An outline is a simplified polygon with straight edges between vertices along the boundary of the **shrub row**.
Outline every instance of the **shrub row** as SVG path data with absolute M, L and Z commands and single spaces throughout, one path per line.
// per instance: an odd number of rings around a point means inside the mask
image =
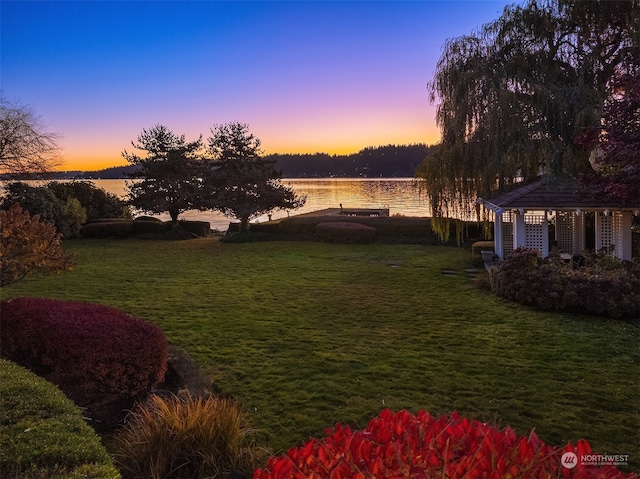
M 85 415 L 91 418 L 97 427 L 111 427 L 121 420 L 125 413 L 139 397 L 146 395 L 155 384 L 162 380 L 167 364 L 168 348 L 166 338 L 160 329 L 153 324 L 110 307 L 96 304 L 23 297 L 0 302 L 2 314 L 0 333 L 2 356 L 30 369 L 56 385 L 79 406 L 86 408 Z
M 17 365 L 7 360 L 0 360 L 0 410 L 2 414 L 0 425 L 0 475 L 2 479 L 15 477 L 66 479 L 73 478 L 116 479 L 121 476 L 114 467 L 110 457 L 101 445 L 100 440 L 95 433 L 83 420 L 79 409 L 52 384 Z
M 276 222 L 251 224 L 252 231 L 267 232 L 275 234 L 284 239 L 317 239 L 316 226 L 321 223 L 337 222 L 342 223 L 356 223 L 370 227 L 375 228 L 377 241 L 384 242 L 403 242 L 427 244 L 443 244 L 437 234 L 432 231 L 431 219 L 427 217 L 417 217 L 395 216 L 385 217 L 343 216 L 339 215 L 325 216 L 299 215 L 282 219 Z M 466 222 L 465 226 L 467 234 L 471 241 L 483 237 L 483 227 L 474 222 Z M 452 237 L 447 244 L 456 244 L 456 240 Z
M 640 317 L 640 263 L 622 262 L 603 254 L 595 256 L 589 260 L 587 267 L 575 269 L 556 257 L 542 258 L 537 250 L 519 248 L 490 270 L 491 291 L 502 297 L 527 305 L 533 305 L 544 310 L 562 310 L 605 315 L 615 318 L 625 317 L 634 318 Z
M 117 238 L 138 237 L 155 238 L 159 239 L 163 237 L 177 238 L 181 238 L 193 236 L 208 236 L 210 232 L 210 223 L 202 221 L 179 221 L 178 226 L 183 231 L 183 235 L 171 235 L 173 228 L 172 222 L 165 222 L 155 219 L 150 219 L 146 217 L 144 219 L 128 220 L 122 220 L 102 219 L 88 223 L 82 226 L 81 235 L 87 238 Z
M 376 229 L 359 223 L 349 222 L 323 222 L 316 225 L 315 231 L 317 236 L 324 241 L 339 243 L 356 244 L 361 244 L 370 243 L 374 241 L 376 237 Z
M 250 223 L 250 231 L 275 235 L 279 233 L 280 229 L 280 222 L 284 220 L 276 220 L 267 222 L 259 223 Z M 227 231 L 229 233 L 236 233 L 240 231 L 240 222 L 230 222 Z
M 436 237 L 431 231 L 430 218 L 417 218 L 396 216 L 388 217 L 367 217 L 345 216 L 336 215 L 330 216 L 313 216 L 301 215 L 282 219 L 279 224 L 278 233 L 286 235 L 315 235 L 315 229 L 318 224 L 322 223 L 337 222 L 341 223 L 350 222 L 356 223 L 375 228 L 379 235 L 384 236 L 390 236 L 427 237 L 431 236 Z
M 528 437 L 519 437 L 509 428 L 499 430 L 484 423 L 463 418 L 456 413 L 436 419 L 427 412 L 421 411 L 415 416 L 405 411 L 395 412 L 385 410 L 362 430 L 355 431 L 346 426 L 339 424 L 322 439 L 312 439 L 302 446 L 290 449 L 286 455 L 271 458 L 265 468 L 254 471 L 253 479 L 352 478 L 474 478 L 481 477 L 489 479 L 516 478 L 633 478 L 635 474 L 626 475 L 611 465 L 596 467 L 581 463 L 580 459 L 591 454 L 591 449 L 587 441 L 579 441 L 575 447 L 570 444 L 562 448 L 548 446 L 532 431 Z
M 200 237 L 204 237 L 209 235 L 211 231 L 211 226 L 210 222 L 200 221 L 192 221 L 180 220 L 178 223 L 181 228 L 187 232 Z
M 84 238 L 125 238 L 131 236 L 133 229 L 133 221 L 99 221 L 88 223 L 82 226 L 80 233 Z

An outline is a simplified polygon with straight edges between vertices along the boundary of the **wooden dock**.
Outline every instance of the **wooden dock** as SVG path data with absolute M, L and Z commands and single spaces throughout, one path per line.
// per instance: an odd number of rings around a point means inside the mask
M 301 214 L 295 216 L 339 216 L 372 217 L 389 217 L 389 208 L 348 208 L 329 208 Z

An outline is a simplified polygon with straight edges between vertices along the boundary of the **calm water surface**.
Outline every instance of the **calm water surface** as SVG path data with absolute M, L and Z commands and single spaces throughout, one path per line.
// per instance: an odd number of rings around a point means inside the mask
M 281 183 L 292 188 L 299 195 L 307 195 L 306 204 L 300 209 L 288 211 L 275 211 L 271 214 L 273 219 L 329 208 L 337 208 L 341 204 L 346 208 L 390 208 L 390 215 L 421 216 L 429 216 L 431 212 L 426 195 L 418 189 L 414 179 L 409 178 L 399 179 L 300 179 L 284 178 Z M 217 212 L 207 211 L 189 211 L 182 214 L 179 218 L 192 220 L 209 221 L 213 229 L 226 230 L 231 219 Z M 123 198 L 127 193 L 125 180 L 93 180 L 95 185 Z M 164 220 L 169 220 L 169 214 L 153 215 Z M 258 218 L 254 222 L 268 221 L 267 214 Z

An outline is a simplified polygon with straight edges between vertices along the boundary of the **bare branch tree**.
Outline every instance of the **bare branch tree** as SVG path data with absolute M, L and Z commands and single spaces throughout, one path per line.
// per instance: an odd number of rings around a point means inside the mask
M 59 135 L 55 133 L 47 132 L 45 125 L 32 107 L 9 101 L 0 97 L 0 173 L 37 173 L 50 171 L 61 163 L 60 148 L 57 142 Z

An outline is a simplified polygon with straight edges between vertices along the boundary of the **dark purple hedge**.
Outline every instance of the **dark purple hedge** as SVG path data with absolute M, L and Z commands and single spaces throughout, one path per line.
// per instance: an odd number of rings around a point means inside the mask
M 123 410 L 132 406 L 135 400 L 147 394 L 153 386 L 162 380 L 167 367 L 168 347 L 164 334 L 158 327 L 144 320 L 107 306 L 88 303 L 24 297 L 0 302 L 2 318 L 0 330 L 1 355 L 31 370 L 56 385 L 79 406 L 85 409 L 85 414 L 97 423 L 107 424 L 119 420 Z

